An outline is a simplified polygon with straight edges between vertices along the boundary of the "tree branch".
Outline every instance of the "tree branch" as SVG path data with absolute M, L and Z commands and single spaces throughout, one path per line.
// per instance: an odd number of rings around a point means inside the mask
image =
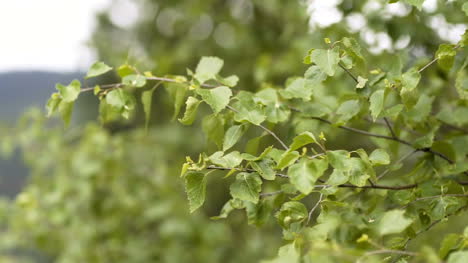
M 287 145 L 272 131 L 267 128 L 261 124 L 257 124 L 255 125 L 261 128 L 268 133 L 278 141 L 285 150 L 287 150 L 289 149 Z M 229 105 L 227 105 L 227 108 L 234 112 L 239 113 L 239 111 L 231 106 Z
M 396 190 L 402 190 L 414 188 L 418 186 L 417 184 L 413 184 L 400 186 L 394 186 L 378 185 L 376 184 L 372 185 L 358 186 L 350 184 L 342 184 L 337 186 L 337 187 L 344 188 L 350 188 L 371 189 L 375 189 Z M 249 168 L 245 168 L 227 167 L 229 168 L 211 165 L 206 167 L 207 169 L 216 170 L 223 170 L 227 171 L 236 170 L 242 172 L 254 173 L 258 171 Z M 276 173 L 277 178 L 278 177 L 285 178 L 289 178 L 289 176 L 285 174 L 280 173 Z M 332 187 L 332 185 L 316 185 L 316 187 L 320 187 L 324 188 L 328 187 Z M 319 179 L 318 181 L 322 183 L 326 181 Z

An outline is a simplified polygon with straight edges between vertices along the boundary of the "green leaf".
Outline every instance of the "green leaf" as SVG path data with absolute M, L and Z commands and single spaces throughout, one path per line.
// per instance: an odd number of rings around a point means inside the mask
M 282 96 L 289 99 L 294 98 L 300 98 L 304 101 L 309 101 L 312 94 L 313 85 L 313 82 L 309 80 L 302 78 L 295 78 L 294 80 L 290 81 L 288 81 L 288 83 L 285 89 L 281 91 Z
M 456 50 L 454 49 L 454 45 L 448 44 L 441 44 L 438 49 L 435 55 L 435 56 L 438 60 L 437 61 L 439 66 L 447 71 L 450 70 L 454 62 L 456 54 L 457 54 Z
M 154 87 L 153 89 L 145 91 L 142 92 L 141 99 L 142 104 L 145 115 L 145 129 L 148 129 L 149 124 L 151 117 L 151 116 L 152 96 L 155 89 Z
M 238 100 L 234 105 L 236 111 L 234 115 L 235 121 L 239 122 L 243 121 L 247 121 L 253 124 L 258 125 L 265 121 L 266 116 L 261 106 L 254 101 L 254 97 L 252 93 L 244 91 L 240 91 L 235 98 Z
M 81 89 L 81 83 L 77 80 L 73 80 L 69 85 L 65 86 L 58 84 L 56 85 L 56 89 L 58 90 L 61 97 L 64 102 L 71 102 L 75 101 L 78 97 L 80 93 Z
M 248 224 L 251 225 L 253 224 L 257 226 L 261 226 L 265 224 L 269 219 L 271 215 L 272 210 L 272 206 L 266 199 L 262 200 L 256 204 L 254 204 L 250 202 L 245 202 L 247 216 L 248 220 Z
M 136 68 L 130 65 L 126 64 L 119 66 L 119 68 L 117 70 L 118 75 L 122 78 L 128 75 L 134 74 L 138 73 L 137 72 Z
M 176 120 L 176 118 L 179 114 L 181 108 L 185 101 L 185 95 L 187 91 L 188 90 L 187 85 L 178 83 L 165 83 L 165 87 L 170 96 L 173 101 L 174 105 L 174 111 L 172 119 Z
M 129 118 L 129 113 L 133 110 L 134 110 L 136 102 L 134 96 L 129 92 L 123 89 L 119 88 L 120 89 L 115 89 L 109 92 L 106 96 L 106 103 L 114 108 L 119 111 L 122 116 L 123 117 L 127 119 Z
M 191 125 L 194 121 L 196 117 L 197 109 L 198 111 L 198 106 L 200 105 L 201 101 L 195 98 L 195 97 L 189 96 L 186 102 L 186 110 L 183 117 L 178 119 L 179 121 L 180 122 L 185 125 Z
M 211 219 L 216 220 L 223 219 L 227 218 L 230 213 L 236 209 L 236 207 L 234 207 L 233 203 L 237 201 L 232 199 L 228 201 L 227 201 L 224 205 L 219 215 L 217 216 L 211 217 Z M 238 200 L 241 202 L 243 201 Z
M 374 165 L 386 165 L 390 164 L 390 158 L 387 152 L 383 149 L 377 149 L 373 151 L 369 157 L 370 162 Z
M 309 160 L 306 158 L 302 158 L 300 162 L 289 167 L 288 171 L 288 175 L 292 184 L 303 194 L 308 195 L 314 188 L 315 183 L 318 178 L 326 171 L 328 167 L 328 163 L 326 159 L 317 159 Z
M 205 135 L 211 141 L 217 145 L 219 149 L 221 149 L 223 145 L 224 131 L 224 120 L 220 115 L 212 114 L 205 117 L 204 118 L 202 122 L 202 128 Z
M 361 187 L 365 185 L 367 181 L 370 177 L 370 172 L 369 174 L 368 168 L 363 160 L 359 158 L 351 158 L 346 161 L 346 168 L 345 173 L 349 173 L 349 182 L 354 185 Z
M 406 72 L 402 75 L 402 83 L 403 87 L 401 92 L 403 93 L 407 93 L 415 89 L 417 86 L 420 80 L 421 76 L 417 69 L 416 68 L 412 68 Z
M 467 2 L 463 4 L 462 9 L 467 17 L 468 15 L 468 2 Z
M 122 89 L 115 89 L 111 91 L 106 95 L 106 102 L 110 105 L 114 107 L 119 109 L 123 108 L 126 104 L 126 92 Z
M 444 240 L 442 242 L 439 250 L 439 254 L 440 258 L 446 258 L 446 257 L 450 252 L 452 250 L 456 249 L 458 246 L 461 240 L 462 240 L 460 235 L 458 234 L 453 234 L 453 233 L 445 236 Z
M 69 126 L 71 119 L 74 103 L 72 102 L 61 101 L 58 107 L 58 110 L 61 115 L 62 119 L 64 122 L 65 126 Z
M 212 163 L 220 166 L 226 168 L 233 168 L 237 167 L 241 163 L 243 159 L 238 151 L 234 151 L 223 156 L 224 152 L 220 151 L 213 153 L 209 158 L 209 159 Z
M 95 62 L 90 68 L 85 78 L 87 79 L 90 78 L 98 76 L 106 73 L 111 70 L 112 70 L 112 67 L 110 67 L 104 63 L 99 61 L 97 62 Z
M 249 173 L 243 172 L 236 175 L 236 180 L 230 187 L 230 192 L 232 197 L 235 198 L 246 201 L 249 201 L 254 203 L 258 203 L 259 199 L 259 194 L 261 190 L 262 181 L 260 177 L 257 173 Z
M 349 173 L 346 173 L 342 171 L 344 170 L 334 169 L 332 173 L 326 183 L 326 184 L 335 186 L 346 183 L 349 179 Z
M 233 75 L 226 78 L 222 78 L 218 76 L 217 76 L 216 80 L 222 84 L 229 87 L 235 87 L 237 84 L 239 80 L 239 78 L 235 75 Z
M 311 65 L 306 71 L 304 75 L 304 78 L 309 81 L 310 81 L 310 85 L 317 85 L 322 82 L 327 78 L 327 74 L 322 71 L 317 65 Z
M 316 143 L 317 141 L 314 135 L 310 132 L 307 131 L 300 134 L 294 138 L 292 143 L 290 146 L 288 151 L 293 151 L 299 148 L 309 144 L 312 143 Z
M 410 120 L 417 123 L 425 121 L 430 115 L 432 108 L 432 104 L 435 98 L 433 97 L 429 97 L 429 96 L 425 94 L 421 94 L 418 100 L 418 101 L 411 110 L 406 113 L 406 117 Z
M 364 58 L 361 52 L 361 48 L 359 44 L 356 40 L 352 38 L 344 37 L 341 42 L 343 44 L 342 47 L 344 51 L 347 56 L 344 58 L 351 58 L 352 62 L 352 67 L 357 71 L 360 76 L 367 76 L 368 73 L 366 60 Z
M 337 150 L 335 151 L 327 151 L 327 157 L 332 167 L 339 170 L 346 170 L 347 168 L 347 163 L 350 158 L 350 153 L 344 150 Z
M 290 243 L 290 244 L 285 245 L 280 248 L 277 257 L 271 260 L 260 261 L 262 262 L 260 263 L 299 263 L 300 261 L 300 254 L 299 250 L 295 247 L 294 243 Z
M 277 164 L 276 169 L 282 170 L 287 167 L 294 163 L 300 156 L 300 154 L 296 151 L 291 151 L 293 152 L 288 151 L 283 153 Z
M 361 89 L 364 88 L 368 80 L 369 79 L 363 78 L 360 76 L 358 76 L 358 82 L 356 86 L 357 89 Z
M 206 195 L 206 184 L 207 182 L 205 174 L 198 172 L 190 172 L 185 175 L 185 189 L 188 197 L 190 210 L 191 214 L 193 212 L 203 205 Z
M 383 90 L 377 90 L 371 95 L 370 100 L 370 109 L 372 117 L 375 123 L 376 120 L 379 116 L 382 110 L 383 110 L 385 98 L 385 91 Z
M 208 80 L 212 79 L 216 79 L 216 75 L 220 72 L 223 66 L 224 62 L 220 58 L 214 57 L 202 57 L 198 64 L 196 68 L 195 74 L 195 78 L 201 83 L 203 83 Z
M 273 168 L 274 162 L 270 159 L 266 158 L 259 161 L 254 161 L 250 162 L 251 167 L 260 174 L 261 177 L 267 180 L 274 180 L 276 177 L 276 173 L 274 169 Z
M 294 223 L 298 223 L 302 222 L 307 219 L 308 215 L 308 213 L 307 209 L 302 203 L 295 201 L 291 201 L 283 204 L 280 209 L 276 216 L 280 225 L 284 228 L 288 229 L 290 225 Z
M 405 211 L 403 210 L 399 210 L 395 209 L 384 213 L 383 217 L 382 217 L 378 226 L 378 230 L 380 234 L 380 235 L 395 234 L 401 233 L 403 231 L 409 226 L 412 224 L 413 220 L 404 216 Z
M 202 97 L 202 98 L 212 109 L 215 114 L 217 114 L 222 110 L 229 104 L 230 98 L 232 96 L 232 92 L 230 88 L 225 86 L 221 86 L 216 88 L 210 89 L 202 89 L 200 88 L 195 91 Z
M 47 103 L 46 106 L 47 113 L 47 117 L 50 117 L 58 108 L 62 100 L 59 94 L 60 93 L 53 93 Z
M 360 112 L 360 105 L 359 100 L 348 100 L 341 104 L 339 108 L 337 109 L 336 113 L 340 115 L 339 120 L 341 122 L 346 122 L 352 118 Z
M 451 253 L 448 258 L 447 263 L 464 263 L 468 262 L 468 251 L 464 250 L 466 251 L 459 251 Z
M 329 76 L 333 76 L 334 75 L 340 59 L 339 58 L 339 49 L 340 48 L 336 47 L 332 49 L 322 50 L 324 49 L 316 49 L 312 51 L 312 56 L 311 54 L 312 62 L 313 62 L 324 72 Z
M 468 74 L 466 69 L 468 65 L 468 58 L 466 58 L 464 63 L 463 65 L 457 73 L 456 77 L 455 86 L 460 98 L 464 100 L 468 100 Z
M 229 128 L 226 132 L 224 136 L 223 145 L 223 151 L 226 151 L 236 144 L 244 133 L 245 133 L 246 129 L 247 128 L 243 125 L 234 125 Z
M 414 6 L 418 8 L 418 10 L 421 10 L 423 4 L 425 0 L 401 0 L 406 3 Z
M 142 87 L 146 85 L 146 77 L 141 75 L 137 75 L 131 74 L 133 75 L 128 75 L 124 77 L 123 76 L 122 82 L 124 85 L 134 87 L 138 87 L 136 88 Z

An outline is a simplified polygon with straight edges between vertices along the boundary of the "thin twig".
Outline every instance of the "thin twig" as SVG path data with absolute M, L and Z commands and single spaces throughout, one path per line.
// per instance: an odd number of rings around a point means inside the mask
M 415 252 L 404 251 L 400 250 L 384 249 L 380 249 L 380 250 L 371 251 L 366 253 L 359 258 L 358 259 L 356 262 L 361 262 L 362 259 L 373 255 L 384 254 L 394 254 L 412 256 L 416 256 L 419 254 Z
M 419 151 L 415 150 L 412 150 L 403 156 L 392 165 L 394 165 L 398 164 L 402 162 L 408 158 L 415 153 Z M 387 168 L 385 171 L 380 174 L 377 178 L 379 180 L 385 176 L 389 171 L 390 173 L 390 168 Z
M 418 186 L 417 184 L 404 185 L 400 186 L 396 186 L 376 185 L 372 185 L 358 186 L 350 184 L 340 184 L 342 185 L 337 185 L 337 187 L 344 188 L 350 188 L 371 189 L 376 189 L 397 190 L 402 190 L 414 188 Z M 252 173 L 257 172 L 256 170 L 248 168 L 223 167 L 216 166 L 212 165 L 206 167 L 207 169 L 218 170 L 223 170 L 227 171 L 236 170 L 241 172 L 245 172 Z M 277 178 L 278 177 L 285 178 L 289 178 L 289 176 L 285 174 L 280 173 L 276 173 Z M 324 188 L 329 187 L 333 187 L 330 185 L 317 185 L 314 187 L 322 187 Z M 319 179 L 318 181 L 320 182 L 324 182 L 323 180 Z
M 337 64 L 351 77 L 357 84 L 359 82 L 357 78 L 341 63 Z
M 382 118 L 384 119 L 385 123 L 389 130 L 393 138 L 397 138 L 397 137 L 390 123 L 387 118 L 387 117 Z
M 432 60 L 427 64 L 420 69 L 419 68 L 418 73 L 420 73 L 430 66 L 436 62 L 437 62 L 438 58 L 435 58 Z
M 260 193 L 260 196 L 263 197 L 267 197 L 277 195 L 283 193 L 283 191 L 281 190 L 278 191 L 266 193 Z
M 407 207 L 411 204 L 415 203 L 415 202 L 427 200 L 440 198 L 445 197 L 468 197 L 468 194 L 440 194 L 442 195 L 427 196 L 418 198 L 410 202 L 402 207 L 402 208 L 406 208 Z
M 418 73 L 420 73 L 433 64 L 438 61 L 438 58 L 436 57 L 427 64 L 420 69 L 419 68 Z M 455 50 L 457 49 L 461 46 L 458 44 L 452 48 Z
M 228 170 L 226 171 L 235 170 L 240 172 L 244 172 L 253 173 L 257 172 L 256 170 L 248 168 L 241 168 L 229 167 L 231 168 L 222 167 L 211 165 L 206 167 L 207 169 L 218 170 Z M 274 174 L 278 177 L 284 178 L 288 178 L 290 177 L 285 174 L 279 173 Z
M 313 213 L 318 207 L 322 201 L 323 197 L 323 195 L 324 194 L 320 193 L 319 198 L 315 205 L 314 206 L 310 211 L 308 215 L 308 219 L 306 223 L 306 225 L 308 225 L 311 219 Z
M 255 125 L 261 128 L 268 133 L 278 141 L 285 150 L 287 150 L 289 149 L 287 145 L 272 131 L 267 128 L 261 124 L 257 124 Z M 232 111 L 238 113 L 239 113 L 239 111 L 231 106 L 229 105 L 225 106 Z

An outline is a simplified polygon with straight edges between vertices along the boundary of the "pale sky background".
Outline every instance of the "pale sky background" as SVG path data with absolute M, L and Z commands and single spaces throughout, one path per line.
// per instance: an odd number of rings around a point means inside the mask
M 85 45 L 95 27 L 95 16 L 98 11 L 111 7 L 110 18 L 115 24 L 124 28 L 130 28 L 138 19 L 138 6 L 130 0 L 117 0 L 110 6 L 111 0 L 0 0 L 0 72 L 20 70 L 37 70 L 66 72 L 85 70 L 93 61 L 95 57 L 91 50 Z M 311 15 L 311 28 L 324 27 L 339 22 L 344 19 L 351 32 L 360 32 L 362 38 L 369 46 L 371 52 L 378 53 L 384 50 L 392 50 L 405 48 L 409 42 L 410 36 L 406 36 L 393 43 L 389 36 L 384 32 L 375 32 L 369 29 L 362 14 L 355 13 L 345 16 L 335 7 L 344 0 L 309 0 L 309 11 Z M 441 38 L 452 43 L 457 42 L 467 26 L 467 24 L 449 25 L 442 16 L 434 16 L 429 25 L 436 30 Z M 383 5 L 377 1 L 371 1 L 364 9 L 366 13 L 375 10 L 383 10 L 383 15 L 390 17 L 407 15 L 411 10 L 410 6 L 400 3 Z M 431 14 L 437 7 L 437 0 L 426 0 L 423 6 L 423 11 Z
M 96 13 L 109 5 L 110 0 L 0 0 L 0 72 L 19 70 L 76 71 L 84 68 L 94 59 L 92 54 L 85 44 L 93 29 L 95 22 L 94 18 Z

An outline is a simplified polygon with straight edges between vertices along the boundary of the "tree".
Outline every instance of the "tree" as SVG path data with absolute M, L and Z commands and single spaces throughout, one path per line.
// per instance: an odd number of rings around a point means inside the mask
M 23 148 L 36 176 L 11 208 L 12 239 L 19 233 L 34 238 L 26 245 L 46 252 L 59 261 L 103 262 L 122 259 L 132 262 L 230 261 L 256 262 L 261 258 L 270 258 L 269 262 L 380 262 L 385 259 L 395 262 L 465 262 L 468 256 L 466 218 L 468 204 L 467 129 L 467 30 L 455 44 L 445 43 L 437 37 L 437 32 L 423 24 L 430 16 L 421 10 L 423 1 L 407 1 L 402 6 L 409 11 L 403 18 L 386 18 L 382 10 L 368 11 L 370 1 L 349 1 L 339 5 L 345 15 L 361 9 L 367 16 L 370 27 L 389 28 L 388 36 L 395 40 L 406 34 L 411 35 L 408 51 L 368 52 L 362 40 L 348 32 L 345 25 L 339 24 L 323 29 L 318 37 L 310 37 L 312 45 L 302 62 L 308 67 L 300 74 L 301 56 L 288 71 L 266 71 L 271 80 L 255 77 L 258 67 L 242 57 L 247 46 L 240 45 L 231 56 L 239 55 L 240 60 L 205 56 L 185 74 L 180 73 L 181 64 L 192 64 L 193 55 L 179 51 L 191 43 L 180 42 L 176 45 L 160 44 L 175 51 L 161 54 L 164 64 L 152 73 L 129 63 L 113 67 L 98 61 L 89 68 L 86 78 L 93 78 L 115 71 L 119 77 L 117 82 L 83 88 L 78 80 L 66 85 L 59 85 L 47 104 L 48 115 L 59 113 L 68 124 L 74 102 L 84 93 L 94 93 L 100 102 L 100 121 L 127 119 L 143 116 L 146 124 L 126 132 L 111 133 L 93 123 L 74 134 L 65 134 L 59 129 L 45 131 L 42 117 L 26 120 L 9 142 L 17 143 Z M 173 115 L 183 126 L 195 125 L 196 129 L 174 128 L 175 123 L 151 125 L 151 113 L 166 106 L 152 100 L 163 95 L 161 85 L 172 100 Z M 468 4 L 456 1 L 440 7 L 432 13 L 445 14 L 450 22 L 466 22 Z M 225 16 L 216 1 L 207 1 L 207 6 L 196 11 L 219 8 L 215 15 Z M 436 233 L 436 227 L 447 223 L 450 219 L 453 233 Z M 179 185 L 183 182 L 189 209 L 182 207 Z M 189 153 L 184 162 L 172 159 L 181 150 Z M 97 34 L 96 43 L 105 47 L 107 36 Z M 122 58 L 102 52 L 105 60 L 114 62 Z M 267 7 L 262 1 L 252 1 L 255 10 Z M 275 14 L 287 13 L 278 0 Z M 197 242 L 189 257 L 182 251 Z M 166 2 L 160 4 L 192 5 L 184 1 Z M 216 222 L 208 221 L 204 215 L 212 215 L 218 213 Z M 143 19 L 141 37 L 150 22 Z M 114 28 L 108 33 L 119 35 L 125 32 Z M 262 43 L 252 50 L 269 50 Z M 193 47 L 203 50 L 213 44 Z M 257 226 L 256 233 L 246 223 Z M 161 72 L 174 67 L 176 72 Z M 289 77 L 281 84 L 285 72 Z M 176 54 L 173 60 L 164 56 Z M 182 168 L 175 172 L 178 162 Z M 288 49 L 284 43 L 279 49 Z

